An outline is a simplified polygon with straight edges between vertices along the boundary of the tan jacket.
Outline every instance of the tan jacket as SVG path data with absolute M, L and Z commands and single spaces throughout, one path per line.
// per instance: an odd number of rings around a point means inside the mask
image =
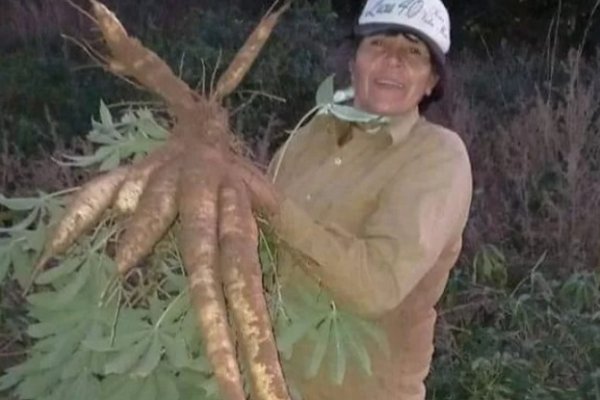
M 284 154 L 275 182 L 287 198 L 273 224 L 282 240 L 314 262 L 299 265 L 284 254 L 279 267 L 284 291 L 309 279 L 318 281 L 341 307 L 370 319 L 385 331 L 391 350 L 389 355 L 378 354 L 374 347 L 371 351 L 373 376 L 368 377 L 357 368 L 350 367 L 342 386 L 335 385 L 325 371 L 312 380 L 304 379 L 302 373 L 309 350 L 306 343 L 298 345 L 286 370 L 289 379 L 298 386 L 304 400 L 420 400 L 425 398 L 424 380 L 428 374 L 433 350 L 433 337 L 436 314 L 434 307 L 443 293 L 450 270 L 456 262 L 462 243 L 461 239 L 471 201 L 472 181 L 469 158 L 463 142 L 456 133 L 427 121 L 416 113 L 392 121 L 389 127 L 374 133 L 330 116 L 317 116 L 292 139 Z M 276 166 L 280 151 L 271 165 Z

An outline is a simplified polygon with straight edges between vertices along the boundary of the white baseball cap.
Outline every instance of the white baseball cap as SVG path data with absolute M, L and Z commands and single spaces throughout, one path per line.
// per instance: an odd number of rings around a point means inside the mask
M 433 53 L 434 57 L 443 65 L 445 57 L 450 48 L 450 21 L 448 12 L 441 0 L 367 0 L 355 28 L 355 33 L 359 36 L 368 36 L 380 33 L 395 31 L 413 34 L 425 42 Z

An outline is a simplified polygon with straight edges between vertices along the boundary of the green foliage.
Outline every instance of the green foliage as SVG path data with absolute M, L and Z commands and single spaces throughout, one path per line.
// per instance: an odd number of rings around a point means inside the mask
M 600 274 L 589 272 L 575 273 L 566 281 L 555 278 L 543 268 L 546 264 L 541 260 L 522 281 L 512 287 L 487 286 L 474 281 L 467 270 L 456 270 L 451 279 L 441 312 L 441 325 L 450 331 L 440 340 L 432 371 L 428 381 L 430 399 L 500 400 L 505 399 L 598 399 L 600 394 L 600 377 L 598 373 L 600 356 Z

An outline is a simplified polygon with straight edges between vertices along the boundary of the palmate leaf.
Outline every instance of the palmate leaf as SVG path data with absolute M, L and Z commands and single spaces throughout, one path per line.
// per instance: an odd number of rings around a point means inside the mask
M 39 367 L 42 369 L 54 368 L 60 366 L 76 353 L 77 350 L 80 346 L 81 341 L 86 333 L 86 325 L 81 324 L 74 329 L 56 336 L 55 341 L 55 346 L 47 353 L 43 356 L 39 362 Z
M 0 205 L 14 211 L 28 211 L 37 208 L 41 207 L 43 204 L 43 199 L 40 197 L 14 198 L 8 198 L 0 193 Z
M 58 310 L 71 302 L 82 290 L 88 281 L 91 275 L 91 266 L 90 260 L 88 257 L 83 263 L 76 274 L 71 274 L 72 279 L 61 287 L 55 290 L 51 290 L 32 294 L 27 297 L 28 302 L 38 307 Z
M 0 243 L 0 282 L 2 282 L 7 275 L 10 267 L 12 263 L 12 259 L 10 253 L 10 247 L 4 246 Z
M 215 378 L 208 378 L 207 375 L 199 372 L 187 369 L 180 370 L 176 379 L 177 388 L 182 399 L 200 398 L 201 399 L 218 399 L 218 388 Z
M 357 361 L 362 370 L 368 375 L 372 374 L 371 362 L 370 357 L 367 350 L 363 344 L 360 339 L 355 337 L 355 333 L 350 329 L 344 325 L 344 321 L 342 320 L 338 322 L 342 326 L 339 328 L 342 338 L 350 353 Z
M 117 146 L 107 157 L 102 160 L 99 167 L 99 171 L 109 171 L 114 169 L 119 166 L 120 162 L 123 157 L 121 157 L 121 152 Z
M 331 328 L 332 332 L 332 347 L 334 351 L 334 355 L 331 358 L 331 372 L 330 374 L 334 382 L 339 385 L 343 382 L 346 370 L 347 353 L 340 320 L 335 314 L 332 318 L 332 324 Z
M 173 374 L 163 371 L 159 371 L 156 375 L 156 382 L 158 389 L 158 394 L 157 398 L 163 400 L 179 400 L 180 396 Z
M 317 375 L 325 357 L 330 340 L 332 328 L 332 317 L 328 316 L 319 326 L 316 331 L 310 331 L 309 336 L 314 342 L 314 346 L 305 373 L 306 378 L 312 378 Z
M 190 366 L 192 362 L 184 339 L 180 337 L 174 337 L 160 332 L 159 337 L 164 347 L 166 358 L 171 365 L 176 369 L 182 369 Z
M 11 246 L 10 254 L 11 258 L 11 262 L 13 269 L 13 274 L 15 278 L 19 283 L 21 287 L 25 287 L 29 282 L 33 268 L 33 261 L 34 255 L 30 252 L 24 249 L 22 245 L 15 243 L 15 245 Z
M 373 322 L 363 319 L 337 307 L 325 293 L 314 288 L 310 289 L 305 288 L 296 290 L 293 294 L 284 299 L 285 308 L 288 319 L 281 318 L 277 322 L 276 336 L 278 347 L 284 359 L 289 359 L 292 355 L 295 344 L 305 340 L 312 344 L 312 350 L 305 367 L 305 376 L 310 378 L 318 374 L 325 362 L 329 367 L 329 375 L 333 382 L 338 384 L 342 383 L 350 362 L 358 363 L 361 370 L 367 374 L 372 374 L 371 359 L 367 345 L 372 342 L 383 355 L 390 355 L 389 348 L 385 334 Z
M 111 114 L 110 111 L 106 105 L 103 100 L 100 100 L 100 118 L 102 125 L 110 127 L 111 126 L 113 126 L 113 119 Z
M 148 399 L 173 400 L 177 400 L 181 398 L 180 391 L 178 384 L 178 377 L 166 367 L 159 365 L 153 373 L 143 378 L 130 377 L 129 375 L 111 375 L 105 378 L 101 383 L 101 400 L 126 400 L 137 399 L 144 400 Z M 201 399 L 197 391 L 192 398 Z
M 39 274 L 35 281 L 38 284 L 44 285 L 56 282 L 59 279 L 69 275 L 76 271 L 86 260 L 84 256 L 74 256 L 65 259 L 57 266 L 50 268 Z
M 108 361 L 104 369 L 105 374 L 123 374 L 128 373 L 139 363 L 143 356 L 147 353 L 152 341 L 152 335 L 146 335 L 132 345 L 113 355 Z
M 317 90 L 316 95 L 315 101 L 318 106 L 324 106 L 329 104 L 333 102 L 334 94 L 334 81 L 335 75 L 330 75 L 320 84 Z
M 287 359 L 291 358 L 294 344 L 306 336 L 311 331 L 314 329 L 327 317 L 320 313 L 302 316 L 298 311 L 295 312 L 291 307 L 286 309 L 286 311 L 289 316 L 289 321 L 281 318 L 278 322 L 276 333 L 276 341 L 278 349 L 283 357 Z
M 151 337 L 150 343 L 149 344 L 144 355 L 140 359 L 138 363 L 134 366 L 130 373 L 131 376 L 136 377 L 146 377 L 150 375 L 158 365 L 159 361 L 161 360 L 162 354 L 162 344 L 156 332 Z
M 22 381 L 18 385 L 15 391 L 19 398 L 24 400 L 35 399 L 43 396 L 44 394 L 49 392 L 60 380 L 60 369 L 49 369 L 42 371 L 26 375 Z
M 38 218 L 40 214 L 40 207 L 35 207 L 29 212 L 27 216 L 18 223 L 17 224 L 7 228 L 0 228 L 0 233 L 12 233 L 25 230 L 33 224 Z
M 124 375 L 113 375 L 104 379 L 101 386 L 101 398 L 104 400 L 125 400 L 138 399 L 142 400 L 138 395 L 141 390 L 143 383 L 143 379 L 130 379 Z

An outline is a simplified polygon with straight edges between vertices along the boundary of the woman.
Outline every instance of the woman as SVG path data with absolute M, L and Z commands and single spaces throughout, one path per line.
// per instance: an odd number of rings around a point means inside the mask
M 450 46 L 448 13 L 440 0 L 368 0 L 355 29 L 357 47 L 350 66 L 354 108 L 363 115 L 373 115 L 372 124 L 347 120 L 334 112 L 316 117 L 296 134 L 276 155 L 271 170 L 281 196 L 273 224 L 278 235 L 291 251 L 283 252 L 280 268 L 284 293 L 315 282 L 327 292 L 338 306 L 369 319 L 386 333 L 391 354 L 382 354 L 373 347 L 370 353 L 373 374 L 369 377 L 351 365 L 342 384 L 335 385 L 323 370 L 313 379 L 305 379 L 303 372 L 311 343 L 298 344 L 286 369 L 287 378 L 294 383 L 305 400 L 345 399 L 419 400 L 425 398 L 424 380 L 428 374 L 433 350 L 433 337 L 436 314 L 434 307 L 442 294 L 450 271 L 458 256 L 471 198 L 471 177 L 469 160 L 464 144 L 456 133 L 429 122 L 419 115 L 419 109 L 440 96 L 443 88 L 444 58 Z

